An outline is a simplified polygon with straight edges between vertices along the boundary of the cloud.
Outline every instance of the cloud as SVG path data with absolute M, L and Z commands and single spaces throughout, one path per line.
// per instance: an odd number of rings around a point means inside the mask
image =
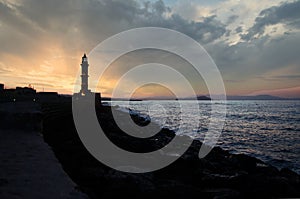
M 234 76 L 238 78 L 246 77 L 251 78 L 255 76 L 281 68 L 287 67 L 292 65 L 299 66 L 300 62 L 299 52 L 300 50 L 300 34 L 287 35 L 280 36 L 273 38 L 266 36 L 254 40 L 250 43 L 246 42 L 240 42 L 235 45 L 229 45 L 223 41 L 217 43 L 213 45 L 207 45 L 207 49 L 221 70 Z M 300 68 L 298 67 L 298 71 L 300 74 Z
M 238 15 L 231 15 L 227 20 L 226 24 L 230 24 L 235 22 L 239 17 Z
M 31 85 L 35 87 L 37 86 L 40 87 L 55 88 L 56 88 L 55 85 L 45 83 L 35 82 L 31 82 Z M 23 82 L 20 84 L 26 85 L 27 83 L 28 82 Z
M 259 16 L 255 19 L 255 24 L 249 29 L 247 34 L 242 35 L 242 39 L 246 40 L 250 40 L 254 38 L 256 36 L 260 36 L 264 34 L 267 26 L 273 25 L 281 23 L 285 24 L 287 27 L 300 29 L 300 20 L 299 22 L 300 14 L 300 1 L 295 1 L 290 3 L 286 2 L 278 6 L 274 6 L 264 10 L 260 12 Z
M 4 66 L 4 64 L 0 62 L 0 74 L 8 74 L 12 72 L 13 71 Z
M 193 22 L 189 23 L 182 18 L 178 15 L 172 15 L 172 16 L 168 21 L 163 27 L 165 27 L 177 30 L 184 33 L 200 42 L 202 44 L 206 44 L 215 41 L 226 33 L 226 28 L 224 24 L 217 20 L 215 15 L 213 16 L 208 17 L 204 18 L 202 22 Z
M 300 75 L 277 75 L 279 76 L 274 76 L 274 78 L 281 79 L 300 79 Z
M 133 0 L 66 0 L 62 1 L 58 0 L 50 0 L 44 1 L 36 0 L 8 1 L 0 0 L 0 57 L 5 67 L 13 71 L 22 71 L 22 76 L 31 76 L 26 81 L 40 82 L 41 80 L 36 71 L 46 72 L 51 84 L 68 89 L 70 83 L 66 84 L 66 81 L 61 81 L 57 78 L 49 78 L 58 75 L 71 77 L 64 79 L 73 80 L 79 67 L 80 57 L 83 52 L 88 52 L 102 41 L 109 37 L 122 31 L 134 28 L 148 26 L 155 26 L 168 28 L 180 31 L 190 36 L 204 44 L 212 42 L 224 35 L 226 31 L 226 27 L 214 16 L 205 17 L 200 21 L 193 21 L 185 19 L 181 16 L 173 12 L 164 2 L 160 0 L 150 3 L 143 3 Z M 16 78 L 17 75 L 1 70 L 1 76 L 11 85 L 24 83 L 24 78 Z
M 142 3 L 142 1 L 128 0 L 47 0 L 43 1 L 39 0 L 5 1 L 0 1 L 0 59 L 3 64 L 0 68 L 1 78 L 12 85 L 32 81 L 52 88 L 51 85 L 62 88 L 62 90 L 71 92 L 73 81 L 79 67 L 80 57 L 84 51 L 89 52 L 99 43 L 109 37 L 122 31 L 137 27 L 154 26 L 169 28 L 185 33 L 203 44 L 219 67 L 229 86 L 228 91 L 236 90 L 246 92 L 257 89 L 258 87 L 277 88 L 284 86 L 295 87 L 295 78 L 287 76 L 291 74 L 298 76 L 299 72 L 300 33 L 296 31 L 300 28 L 299 1 L 287 2 L 279 4 L 280 0 L 264 0 L 242 1 L 231 0 L 197 1 L 192 0 L 166 4 L 161 0 Z M 260 76 L 271 78 L 280 75 L 282 80 L 281 85 L 256 78 Z M 296 66 L 295 72 L 287 70 L 280 74 L 271 74 L 271 72 L 285 67 Z M 196 80 L 191 70 L 186 70 L 184 73 Z M 170 64 L 177 64 L 172 62 L 173 57 L 167 57 Z M 188 68 L 185 64 L 178 62 L 183 69 Z M 272 31 L 276 33 L 282 31 L 280 35 L 268 34 Z M 141 55 L 140 60 L 150 60 Z M 106 85 L 108 92 L 111 85 Z M 285 24 L 280 28 L 278 24 Z
M 264 76 L 260 76 L 256 78 L 261 79 L 265 81 L 270 81 L 275 82 L 273 81 L 279 82 L 288 81 L 292 82 L 290 81 L 297 81 L 297 83 L 300 79 L 300 75 L 262 75 Z
M 200 22 L 186 20 L 176 13 L 171 13 L 171 8 L 167 7 L 162 0 L 151 3 L 140 4 L 136 1 L 132 0 L 122 1 L 124 0 L 104 0 L 100 1 L 96 0 L 67 0 L 63 1 L 55 0 L 50 1 L 30 0 L 24 0 L 21 4 L 17 5 L 12 4 L 8 6 L 3 3 L 0 4 L 2 9 L 7 11 L 2 13 L 2 22 L 17 30 L 30 37 L 37 39 L 40 35 L 49 36 L 62 36 L 55 39 L 66 44 L 72 44 L 76 39 L 100 41 L 123 30 L 137 27 L 150 26 L 157 26 L 171 28 L 186 33 L 196 39 L 203 39 L 203 42 L 210 42 L 222 36 L 225 32 L 225 26 L 216 19 L 216 15 L 205 18 Z M 205 34 L 213 34 L 207 41 Z M 216 30 L 219 33 L 215 34 Z
M 243 31 L 243 27 L 240 26 L 235 29 L 236 33 L 241 33 Z
M 116 86 L 121 76 L 125 74 L 132 69 L 137 66 L 149 63 L 153 63 L 155 59 L 155 63 L 159 63 L 170 67 L 176 70 L 182 75 L 190 82 L 196 93 L 207 93 L 207 89 L 204 81 L 199 73 L 184 59 L 171 53 L 165 51 L 150 49 L 145 49 L 143 50 L 135 51 L 128 53 L 114 61 L 106 70 L 99 82 L 99 88 L 101 91 L 105 90 L 107 94 L 111 94 L 112 90 L 111 88 Z M 170 75 L 156 73 L 153 70 L 152 73 L 156 78 L 162 75 L 162 82 L 169 82 L 170 85 L 176 85 L 180 87 L 178 79 L 174 82 L 174 74 L 171 73 Z M 134 81 L 138 81 L 145 78 L 143 74 L 139 74 L 130 79 L 126 86 L 130 86 L 135 85 Z M 151 64 L 154 69 L 157 64 Z M 150 71 L 147 75 L 151 75 Z M 182 89 L 183 91 L 186 89 Z
M 232 45 L 228 44 L 225 40 L 212 44 L 206 45 L 206 48 L 219 68 L 225 80 L 232 80 L 230 81 L 225 81 L 228 92 L 232 94 L 248 94 L 256 91 L 263 90 L 267 91 L 299 86 L 300 64 L 300 59 L 299 55 L 300 49 L 300 32 L 294 32 L 294 33 L 272 36 L 267 35 L 248 41 L 242 41 Z

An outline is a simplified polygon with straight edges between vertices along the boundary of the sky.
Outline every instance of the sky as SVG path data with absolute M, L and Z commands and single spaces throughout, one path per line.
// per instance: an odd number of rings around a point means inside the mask
M 154 0 L 148 1 L 126 0 L 0 0 L 0 83 L 4 83 L 7 88 L 32 85 L 39 91 L 56 91 L 60 93 L 69 94 L 73 92 L 76 76 L 80 68 L 81 58 L 84 52 L 88 53 L 104 40 L 120 32 L 134 28 L 145 27 L 160 27 L 172 29 L 186 34 L 201 44 L 212 58 L 218 67 L 222 75 L 228 95 L 250 95 L 269 94 L 284 97 L 300 97 L 300 1 L 288 0 L 209 0 Z M 125 55 L 113 63 L 101 80 L 99 88 L 103 96 L 110 96 L 115 85 L 122 73 L 138 64 L 145 64 L 155 58 L 184 72 L 198 94 L 207 94 L 205 83 L 194 76 L 192 68 L 189 64 L 172 54 L 146 50 Z M 135 96 L 162 96 L 169 92 L 156 86 L 147 85 Z M 134 79 L 127 84 L 134 83 Z

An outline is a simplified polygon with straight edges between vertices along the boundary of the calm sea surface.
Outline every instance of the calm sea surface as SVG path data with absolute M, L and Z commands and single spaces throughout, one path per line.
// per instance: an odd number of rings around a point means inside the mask
M 117 105 L 135 110 L 142 114 L 146 114 L 150 116 L 152 121 L 158 122 L 161 126 L 169 128 L 176 131 L 180 128 L 184 133 L 202 140 L 207 132 L 208 125 L 210 120 L 212 103 L 217 106 L 226 104 L 227 108 L 227 115 L 225 125 L 222 134 L 218 141 L 217 145 L 234 153 L 244 153 L 258 158 L 279 168 L 286 167 L 300 173 L 300 101 L 229 101 L 225 102 L 217 101 L 212 102 L 208 101 L 135 101 L 128 102 L 114 101 L 111 105 Z M 197 128 L 190 127 L 197 123 L 199 124 Z M 181 107 L 189 107 L 183 111 L 182 112 Z M 181 118 L 188 118 L 188 119 L 183 121 Z

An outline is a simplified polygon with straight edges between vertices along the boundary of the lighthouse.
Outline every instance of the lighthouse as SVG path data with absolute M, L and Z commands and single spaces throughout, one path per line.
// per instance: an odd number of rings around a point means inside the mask
M 74 93 L 73 95 L 73 99 L 78 101 L 79 100 L 87 100 L 91 99 L 91 97 L 95 97 L 95 101 L 96 105 L 100 105 L 101 107 L 101 93 L 93 92 L 90 90 L 89 89 L 88 80 L 89 76 L 88 69 L 89 67 L 88 58 L 86 54 L 84 54 L 82 58 L 81 65 L 81 89 L 79 93 Z
M 90 93 L 90 90 L 88 88 L 88 76 L 89 78 L 88 71 L 89 64 L 88 63 L 88 59 L 85 53 L 83 57 L 82 56 L 81 71 L 81 81 L 82 79 L 81 86 L 81 90 L 80 92 L 82 96 L 84 96 Z

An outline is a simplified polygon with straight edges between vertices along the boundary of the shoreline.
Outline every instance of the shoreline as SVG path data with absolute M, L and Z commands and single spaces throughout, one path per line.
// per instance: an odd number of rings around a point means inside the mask
M 70 194 L 70 198 L 106 198 L 125 197 L 137 198 L 170 197 L 177 198 L 188 197 L 192 198 L 196 195 L 206 198 L 245 198 L 262 197 L 266 198 L 291 197 L 300 197 L 300 175 L 288 169 L 278 169 L 256 158 L 242 154 L 233 154 L 218 147 L 213 148 L 209 155 L 203 159 L 197 158 L 202 142 L 195 140 L 185 154 L 172 164 L 165 168 L 154 172 L 141 174 L 133 174 L 116 171 L 97 161 L 86 149 L 82 144 L 77 134 L 73 121 L 71 103 L 44 104 L 41 108 L 38 104 L 30 102 L 25 107 L 22 103 L 17 106 L 22 107 L 17 109 L 15 105 L 0 107 L 2 138 L 0 148 L 10 153 L 3 153 L 0 159 L 4 161 L 10 160 L 10 164 L 2 164 L 0 179 L 0 194 L 13 194 L 34 197 L 38 194 L 40 198 L 47 198 L 52 191 L 51 199 L 60 189 L 64 199 Z M 145 152 L 161 148 L 171 140 L 175 133 L 169 129 L 163 128 L 159 134 L 146 142 L 140 143 L 140 140 L 133 139 L 123 134 L 113 121 L 110 108 L 103 106 L 97 113 L 101 126 L 104 125 L 105 132 L 112 141 L 120 147 L 130 151 Z M 133 111 L 132 120 L 141 125 L 147 125 L 148 119 L 140 116 Z M 35 165 L 31 168 L 26 166 L 27 170 L 20 169 L 25 165 Z M 12 157 L 8 154 L 19 154 Z M 6 135 L 10 139 L 3 139 Z M 49 173 L 51 177 L 45 178 Z M 42 182 L 40 178 L 47 179 Z M 119 110 L 119 114 L 125 113 Z M 37 133 L 43 133 L 43 137 Z M 16 144 L 22 146 L 16 148 Z M 10 177 L 5 173 L 11 173 Z M 3 130 L 5 126 L 9 128 Z M 6 109 L 8 113 L 4 114 Z M 26 191 L 23 187 L 27 187 Z
M 177 198 L 197 195 L 201 195 L 205 198 L 222 197 L 232 198 L 275 197 L 300 197 L 300 179 L 298 174 L 288 169 L 278 169 L 261 161 L 256 158 L 241 154 L 232 154 L 224 150 L 219 147 L 215 147 L 209 155 L 203 159 L 198 159 L 198 152 L 201 145 L 200 141 L 195 140 L 192 145 L 184 155 L 175 162 L 166 168 L 154 172 L 143 174 L 132 174 L 116 171 L 107 167 L 93 158 L 86 150 L 82 144 L 73 126 L 72 115 L 69 108 L 67 104 L 63 107 L 57 107 L 59 112 L 64 112 L 64 116 L 54 115 L 46 115 L 46 119 L 44 125 L 44 136 L 45 140 L 53 149 L 57 157 L 70 177 L 92 198 L 109 197 L 120 197 L 125 196 L 137 198 L 135 196 L 150 198 L 160 196 L 171 196 Z M 111 108 L 106 106 L 102 110 L 97 112 L 99 118 L 103 120 L 104 128 L 109 131 L 110 137 L 119 147 L 132 151 L 148 151 L 151 147 L 158 148 L 162 146 L 151 142 L 148 145 L 142 144 L 123 136 L 118 135 L 119 131 L 112 120 L 109 110 Z M 161 144 L 167 143 L 172 137 L 173 131 L 167 129 L 163 129 L 163 135 Z M 64 121 L 64 128 L 58 128 L 60 121 Z M 138 118 L 143 122 L 145 122 L 143 118 Z
M 272 101 L 265 102 L 261 101 L 254 102 L 250 101 L 236 101 L 227 103 L 227 112 L 225 124 L 221 136 L 216 145 L 235 154 L 245 154 L 259 159 L 279 169 L 284 168 L 288 168 L 300 175 L 300 165 L 297 145 L 299 136 L 299 125 L 297 125 L 298 118 L 296 114 L 299 106 L 299 102 L 283 101 L 279 103 Z M 210 104 L 206 103 L 199 105 L 201 108 L 201 115 L 195 115 L 195 111 L 191 110 L 185 115 L 193 120 L 183 122 L 183 133 L 201 141 L 204 140 L 208 129 L 209 119 L 209 110 Z M 166 127 L 172 130 L 178 131 L 178 120 L 176 115 L 177 109 L 172 107 L 177 105 L 171 101 L 166 102 L 158 102 L 158 104 L 162 103 L 166 112 L 162 112 L 158 109 L 153 109 L 150 114 L 153 116 L 155 121 L 164 123 Z M 118 105 L 122 107 L 129 107 L 133 109 L 138 109 L 142 113 L 148 113 L 148 108 L 157 102 L 145 102 L 141 103 L 137 102 L 130 103 L 130 105 L 122 102 L 112 102 L 111 105 Z M 193 128 L 189 125 L 194 125 L 197 121 L 201 121 L 200 125 L 198 129 Z M 191 101 L 184 104 L 192 103 Z

